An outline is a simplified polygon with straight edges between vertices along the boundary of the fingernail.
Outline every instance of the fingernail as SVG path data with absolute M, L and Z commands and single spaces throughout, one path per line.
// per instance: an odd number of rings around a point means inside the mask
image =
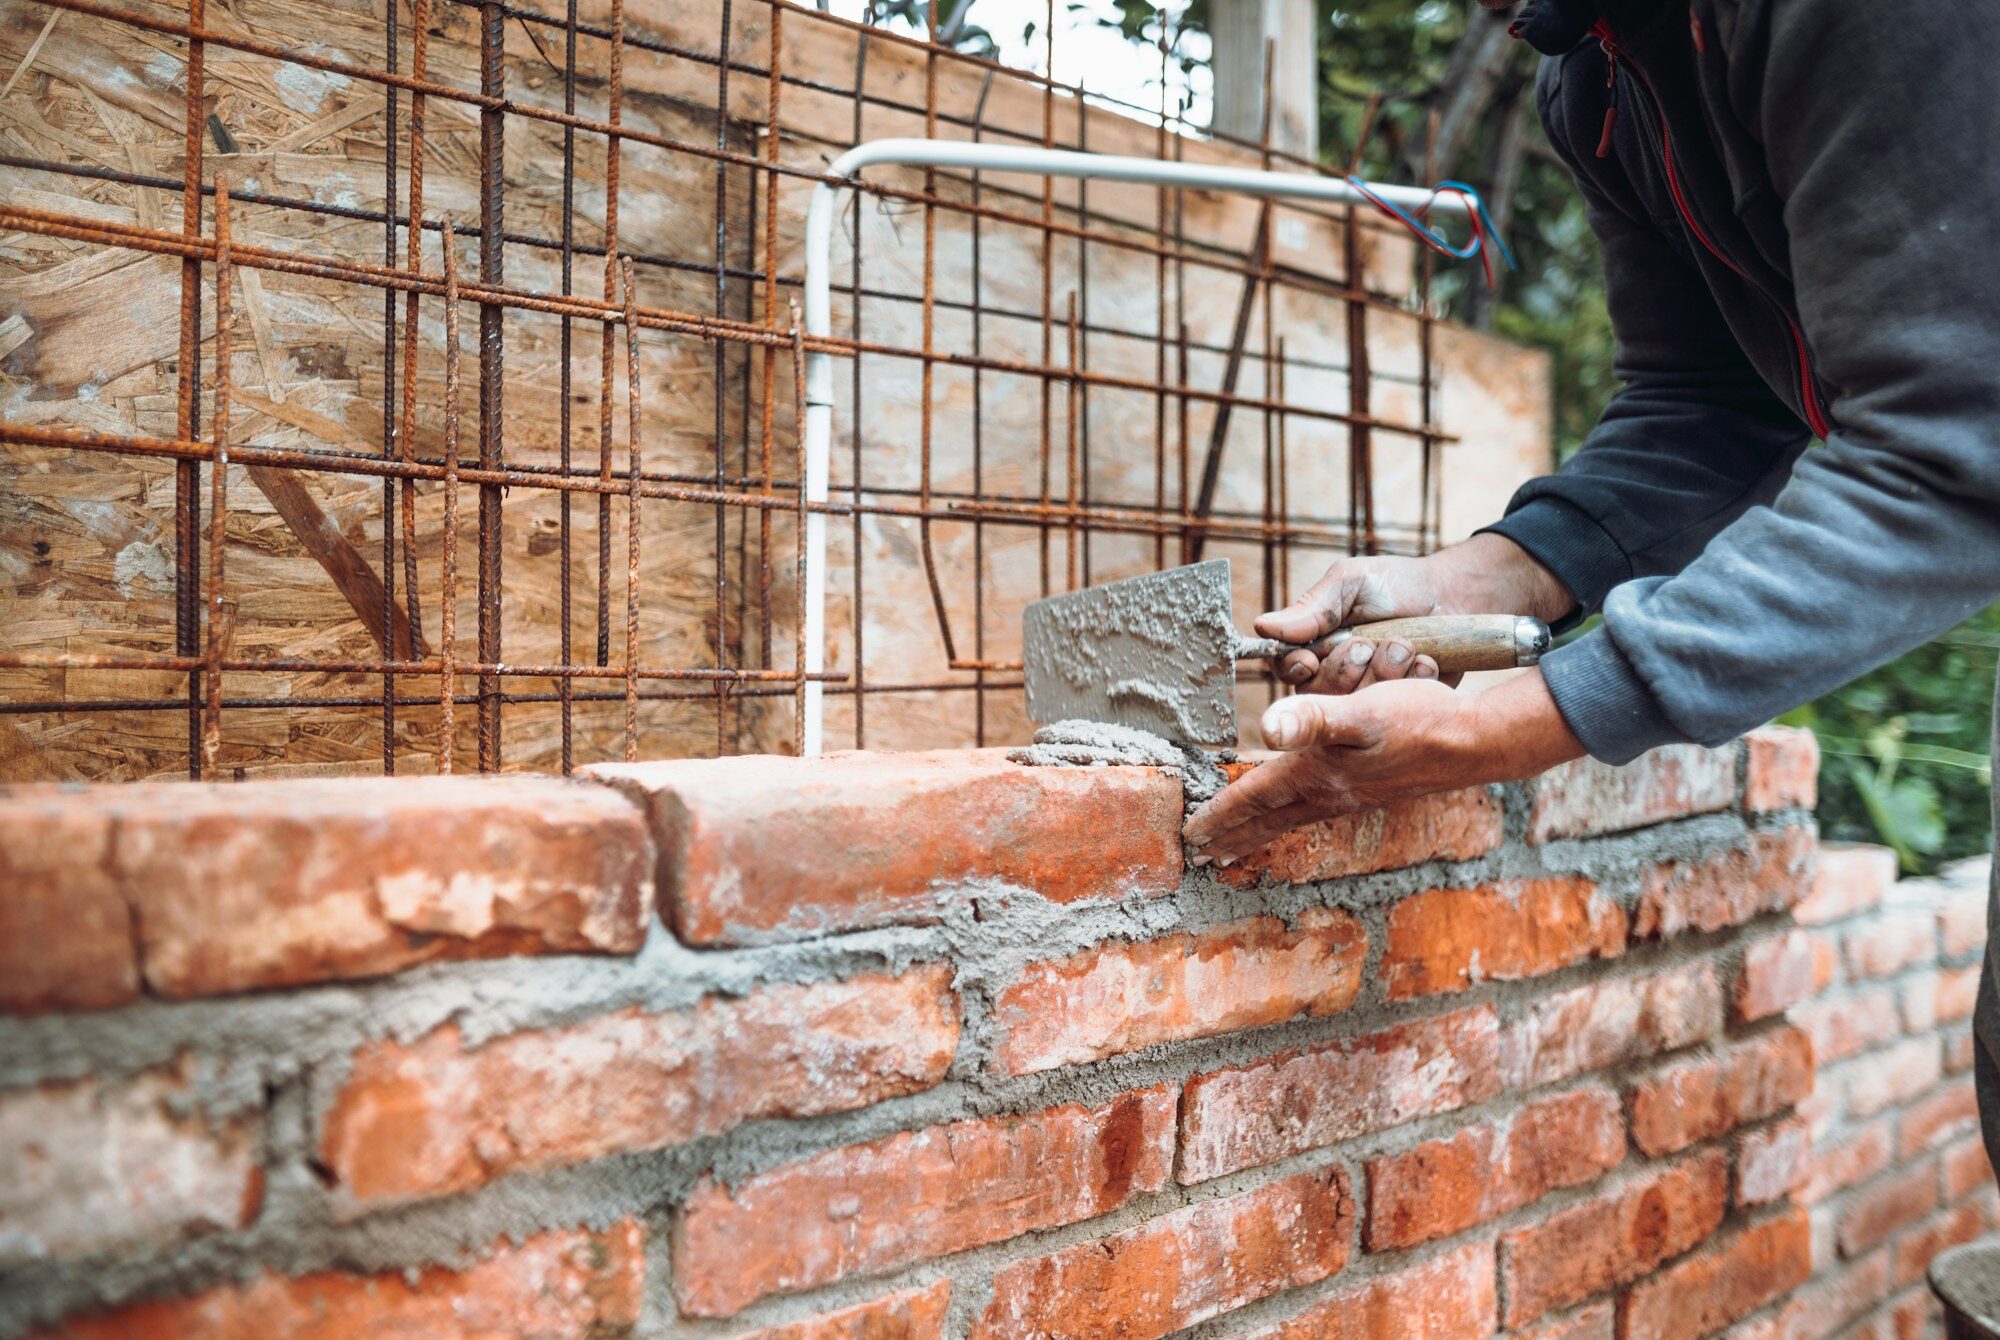
M 1368 664 L 1374 655 L 1374 647 L 1372 643 L 1357 640 L 1351 643 L 1347 659 L 1353 664 L 1358 666 Z
M 1287 668 L 1285 678 L 1294 685 L 1309 681 L 1314 673 L 1311 667 L 1303 665 L 1295 665 Z
M 1218 863 L 1219 868 L 1227 868 L 1235 864 L 1238 858 L 1234 856 L 1221 857 Z
M 1190 858 L 1189 864 L 1195 868 L 1202 868 L 1208 866 L 1211 862 L 1212 858 L 1206 855 L 1196 855 Z
M 1212 834 L 1203 835 L 1188 835 L 1185 840 L 1191 845 L 1197 848 L 1205 847 L 1214 840 Z
M 1431 679 L 1435 677 L 1436 671 L 1432 664 L 1420 663 L 1411 670 L 1411 677 L 1421 679 Z
M 1411 657 L 1411 648 L 1405 644 L 1394 642 L 1385 645 L 1384 656 L 1387 663 L 1393 666 L 1400 666 L 1406 663 Z
M 1295 711 L 1287 708 L 1287 700 L 1282 700 L 1266 712 L 1262 725 L 1262 732 L 1268 745 L 1276 749 L 1289 749 L 1302 734 L 1302 725 Z

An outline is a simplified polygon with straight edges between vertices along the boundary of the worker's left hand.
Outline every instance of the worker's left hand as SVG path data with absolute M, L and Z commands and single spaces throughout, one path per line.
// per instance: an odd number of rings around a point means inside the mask
M 1434 681 L 1389 681 L 1348 696 L 1300 695 L 1279 699 L 1260 721 L 1265 743 L 1282 755 L 1257 766 L 1196 811 L 1184 827 L 1184 838 L 1198 851 L 1193 863 L 1228 866 L 1295 827 L 1435 792 L 1530 776 L 1585 753 L 1555 707 L 1540 673 L 1530 671 L 1480 695 L 1463 694 Z

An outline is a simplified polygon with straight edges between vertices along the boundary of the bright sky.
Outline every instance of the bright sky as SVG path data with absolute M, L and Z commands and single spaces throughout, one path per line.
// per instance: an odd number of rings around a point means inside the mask
M 1130 42 L 1098 19 L 1115 19 L 1116 9 L 1111 0 L 1056 0 L 1055 78 L 1062 83 L 1081 83 L 1093 93 L 1156 109 L 1160 100 L 1160 63 L 1156 47 Z M 972 0 L 968 22 L 986 28 L 1000 45 L 1002 61 L 1012 67 L 1042 71 L 1046 63 L 1045 36 L 1041 29 L 1048 11 L 1042 0 Z M 1196 126 L 1207 126 L 1211 116 L 1210 75 L 1205 63 L 1194 70 L 1189 120 Z M 831 12 L 853 20 L 863 18 L 868 0 L 831 0 Z M 1168 65 L 1170 99 L 1179 100 L 1188 85 L 1176 60 Z M 1196 34 L 1186 38 L 1185 53 L 1205 60 L 1209 50 L 1206 35 Z M 1185 6 L 1173 4 L 1173 13 Z

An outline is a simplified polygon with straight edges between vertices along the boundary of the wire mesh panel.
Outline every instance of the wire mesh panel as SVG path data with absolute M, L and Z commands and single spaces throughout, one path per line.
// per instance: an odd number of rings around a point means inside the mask
M 0 455 L 0 775 L 19 778 L 567 768 L 605 758 L 795 749 L 802 553 L 798 288 L 805 199 L 842 148 L 883 135 L 920 135 L 1303 169 L 1272 149 L 1193 133 L 1180 105 L 1138 106 L 781 0 L 368 0 L 343 6 L 314 0 L 16 0 L 0 18 L 0 372 L 6 379 Z M 1438 422 L 1446 362 L 1411 241 L 1330 208 L 1004 174 L 882 169 L 859 183 L 836 237 L 835 334 L 812 344 L 840 356 L 829 563 L 828 742 L 876 747 L 1004 742 L 1026 734 L 1018 673 L 1020 608 L 1038 595 L 1208 556 L 1232 557 L 1242 610 L 1274 605 L 1339 552 L 1423 552 L 1444 534 L 1444 462 L 1465 459 Z

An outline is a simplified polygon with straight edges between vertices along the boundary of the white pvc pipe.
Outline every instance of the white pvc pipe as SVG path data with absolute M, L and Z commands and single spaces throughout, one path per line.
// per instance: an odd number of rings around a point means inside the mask
M 828 177 L 850 179 L 863 167 L 886 164 L 1021 173 L 1042 176 L 1095 179 L 1346 204 L 1368 203 L 1367 198 L 1342 178 L 1057 150 L 911 138 L 888 138 L 861 144 L 841 155 L 828 169 Z M 831 245 L 838 192 L 851 188 L 847 181 L 822 180 L 815 188 L 806 218 L 803 331 L 809 339 L 831 336 Z M 805 500 L 809 505 L 827 500 L 832 436 L 833 354 L 808 350 L 805 362 Z M 826 512 L 806 512 L 804 668 L 809 676 L 825 671 Z M 1464 217 L 1471 208 L 1462 196 L 1403 186 L 1371 185 L 1371 192 L 1409 212 L 1424 208 Z M 804 688 L 803 756 L 819 754 L 823 737 L 823 683 L 810 678 Z

